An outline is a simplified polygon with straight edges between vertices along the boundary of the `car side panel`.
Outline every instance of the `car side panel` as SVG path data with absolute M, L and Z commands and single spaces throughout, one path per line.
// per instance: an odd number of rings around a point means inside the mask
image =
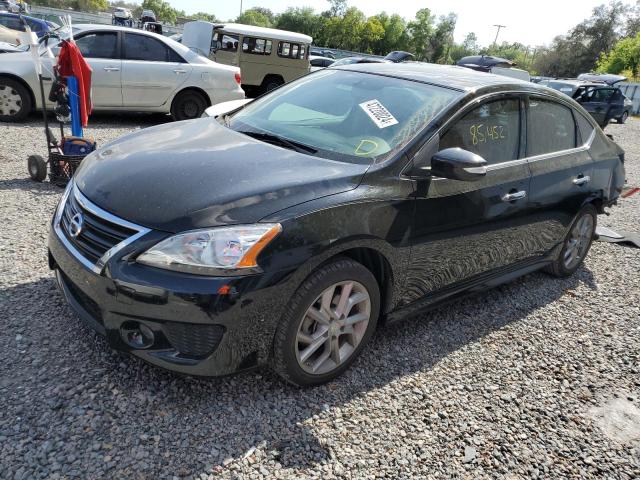
M 568 153 L 558 153 L 529 158 L 528 160 L 532 174 L 531 195 L 530 207 L 534 216 L 538 221 L 538 228 L 546 234 L 541 237 L 543 241 L 539 246 L 538 254 L 544 255 L 560 244 L 566 235 L 570 225 L 582 205 L 590 199 L 596 197 L 596 189 L 594 185 L 594 165 L 587 148 L 574 150 Z
M 301 283 L 313 270 L 329 259 L 356 248 L 366 248 L 376 251 L 385 258 L 390 270 L 390 289 L 384 305 L 386 313 L 407 302 L 404 286 L 404 279 L 410 255 L 409 240 L 414 208 L 412 181 L 397 179 L 384 188 L 380 185 L 361 185 L 356 189 L 298 205 L 265 217 L 262 222 L 282 222 L 283 231 L 280 237 L 270 244 L 260 258 L 260 263 L 266 271 L 286 270 L 292 267 L 296 268 L 296 283 Z

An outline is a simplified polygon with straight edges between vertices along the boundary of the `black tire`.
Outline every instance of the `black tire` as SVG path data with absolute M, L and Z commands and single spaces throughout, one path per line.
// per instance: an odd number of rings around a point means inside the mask
M 196 91 L 189 90 L 184 92 L 179 93 L 172 103 L 171 114 L 174 120 L 179 121 L 200 118 L 208 106 L 208 102 L 202 94 Z
M 266 78 L 263 84 L 263 93 L 267 93 L 277 88 L 283 84 L 285 83 L 282 79 L 274 77 Z
M 380 307 L 380 293 L 378 284 L 372 273 L 361 264 L 347 258 L 342 258 L 321 267 L 310 275 L 298 289 L 291 299 L 285 313 L 276 329 L 272 362 L 273 369 L 286 381 L 301 387 L 306 387 L 320 385 L 335 379 L 351 366 L 371 337 L 376 328 Z M 347 359 L 336 368 L 326 373 L 317 375 L 308 373 L 299 365 L 296 355 L 296 351 L 298 344 L 297 333 L 307 311 L 322 292 L 338 282 L 353 281 L 363 285 L 369 295 L 371 308 L 369 322 L 360 342 Z
M 624 124 L 628 118 L 629 114 L 628 111 L 624 111 L 622 115 L 617 120 L 618 123 L 620 124 Z
M 547 273 L 560 278 L 569 277 L 581 266 L 589 251 L 595 235 L 595 231 L 597 224 L 597 211 L 593 205 L 587 204 L 579 211 L 571 225 L 558 256 L 551 265 L 546 268 Z M 571 240 L 574 229 L 584 216 L 591 216 L 593 221 L 592 224 L 591 234 L 589 238 L 584 251 L 580 256 L 579 260 L 576 264 L 569 267 L 565 264 L 565 256 Z
M 39 182 L 43 182 L 47 175 L 47 166 L 45 160 L 41 156 L 37 155 L 32 155 L 28 157 L 28 168 L 29 174 L 32 180 Z
M 24 120 L 31 111 L 33 107 L 31 97 L 28 90 L 19 82 L 7 77 L 0 77 L 0 121 L 9 122 L 18 122 Z M 16 105 L 10 104 L 8 102 L 10 96 L 17 96 L 21 97 Z M 2 115 L 3 106 L 9 110 Z M 12 109 L 11 106 L 15 106 L 18 108 Z

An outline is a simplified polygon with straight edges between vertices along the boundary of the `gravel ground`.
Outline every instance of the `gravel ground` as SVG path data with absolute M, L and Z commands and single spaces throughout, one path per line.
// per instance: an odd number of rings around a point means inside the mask
M 103 340 L 84 327 L 64 303 L 45 262 L 48 223 L 61 192 L 47 183 L 37 185 L 26 178 L 26 156 L 44 150 L 44 133 L 36 116 L 24 125 L 0 125 L 0 477 L 18 479 L 49 478 L 376 478 L 640 478 L 640 251 L 596 242 L 585 264 L 573 278 L 558 281 L 538 272 L 481 295 L 415 318 L 403 324 L 382 329 L 357 364 L 338 381 L 316 389 L 301 391 L 284 384 L 267 371 L 208 381 L 179 377 L 110 351 Z M 88 131 L 100 144 L 136 129 L 166 120 L 162 117 L 127 117 L 99 116 Z M 607 128 L 627 151 L 628 183 L 640 186 L 640 120 L 631 118 L 627 125 Z M 640 193 L 625 200 L 600 222 L 620 230 L 637 231 L 640 224 Z

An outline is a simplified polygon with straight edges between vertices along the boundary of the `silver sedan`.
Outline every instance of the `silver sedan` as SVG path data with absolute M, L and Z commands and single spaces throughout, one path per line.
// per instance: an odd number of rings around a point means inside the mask
M 180 44 L 166 37 L 146 31 L 122 27 L 102 25 L 75 25 L 73 29 L 75 41 L 92 69 L 92 99 L 94 110 L 170 113 L 175 120 L 199 118 L 207 107 L 222 102 L 244 98 L 244 92 L 241 88 L 240 70 L 236 67 L 221 65 L 196 54 Z M 3 56 L 0 66 L 0 121 L 21 121 L 33 110 L 42 108 L 36 71 L 31 51 Z M 49 58 L 41 44 L 41 58 L 44 66 L 45 90 L 47 95 L 51 84 L 53 59 Z M 54 55 L 60 50 L 53 40 L 49 39 Z M 47 108 L 54 106 L 47 102 Z

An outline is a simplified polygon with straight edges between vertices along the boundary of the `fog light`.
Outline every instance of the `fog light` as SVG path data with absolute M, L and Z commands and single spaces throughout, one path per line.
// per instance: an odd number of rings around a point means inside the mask
M 144 324 L 136 322 L 126 322 L 121 328 L 121 336 L 125 342 L 131 347 L 137 349 L 144 349 L 150 347 L 154 342 L 154 335 L 152 330 Z

